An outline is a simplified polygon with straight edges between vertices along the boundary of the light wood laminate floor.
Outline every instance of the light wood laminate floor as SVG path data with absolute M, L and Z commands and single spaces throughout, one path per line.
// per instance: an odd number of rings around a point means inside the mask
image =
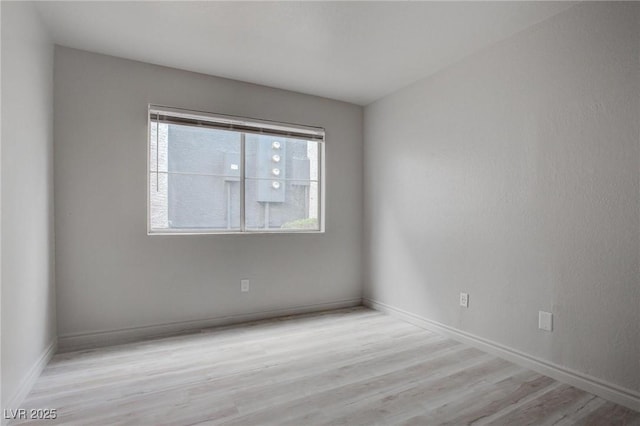
M 56 355 L 46 368 L 23 404 L 23 408 L 56 408 L 57 420 L 35 421 L 31 424 L 100 425 L 395 425 L 487 425 L 640 425 L 640 414 L 457 342 L 366 308 L 353 308 L 219 328 L 173 337 Z M 9 424 L 25 424 L 29 421 L 13 421 Z

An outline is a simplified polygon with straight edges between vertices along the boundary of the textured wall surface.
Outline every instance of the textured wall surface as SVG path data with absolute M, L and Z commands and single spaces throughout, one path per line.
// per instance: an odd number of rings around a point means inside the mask
M 53 86 L 53 45 L 45 32 L 32 3 L 2 2 L 2 167 L 2 333 L 2 388 L 3 404 L 14 398 L 45 351 L 56 337 L 54 274 L 53 269 L 53 132 L 52 128 Z
M 373 299 L 632 390 L 640 390 L 639 174 L 640 92 L 638 3 L 584 3 L 365 108 L 365 191 L 367 276 L 365 295 Z M 538 309 L 554 313 L 554 330 L 551 334 L 537 329 Z M 460 291 L 471 293 L 469 309 L 457 306 Z
M 127 328 L 256 312 L 361 298 L 362 184 L 362 107 L 335 101 L 65 48 L 57 47 L 55 62 L 55 160 L 56 265 L 60 335 Z M 326 234 L 259 235 L 146 236 L 146 197 L 147 103 L 295 123 L 320 126 L 326 128 Z M 251 280 L 251 292 L 240 293 L 240 281 L 243 277 Z

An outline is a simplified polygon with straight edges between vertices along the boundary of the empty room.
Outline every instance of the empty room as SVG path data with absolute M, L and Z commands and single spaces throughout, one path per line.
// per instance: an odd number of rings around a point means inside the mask
M 1 34 L 0 265 L 0 394 L 2 425 L 425 425 L 640 425 L 640 2 L 504 1 L 500 2 L 358 1 L 4 1 L 0 1 Z

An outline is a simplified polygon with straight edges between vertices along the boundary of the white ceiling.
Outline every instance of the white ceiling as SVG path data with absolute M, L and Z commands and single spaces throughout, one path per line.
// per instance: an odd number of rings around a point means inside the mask
M 365 105 L 445 67 L 484 47 L 503 39 L 572 6 L 573 2 L 202 2 L 98 2 L 38 2 L 38 8 L 56 43 L 80 49 L 326 97 Z

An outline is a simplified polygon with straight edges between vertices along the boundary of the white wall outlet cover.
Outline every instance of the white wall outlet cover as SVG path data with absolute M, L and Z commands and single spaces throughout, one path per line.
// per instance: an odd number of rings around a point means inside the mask
M 244 292 L 249 292 L 250 287 L 250 283 L 248 279 L 242 279 L 241 282 L 241 291 Z
M 553 328 L 553 317 L 552 313 L 547 312 L 543 311 L 539 311 L 539 329 L 551 332 Z
M 460 293 L 460 306 L 464 307 L 468 307 L 469 305 L 469 297 L 468 293 Z

